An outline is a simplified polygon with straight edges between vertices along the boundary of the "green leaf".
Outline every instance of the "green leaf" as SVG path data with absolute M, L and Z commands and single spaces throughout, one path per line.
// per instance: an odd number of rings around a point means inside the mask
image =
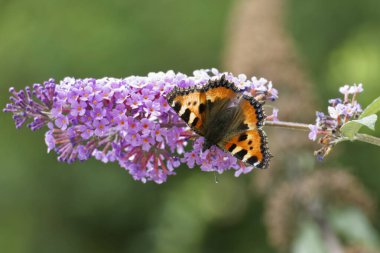
M 364 214 L 362 210 L 355 208 L 346 208 L 344 209 L 336 209 L 332 210 L 329 216 L 332 225 L 335 231 L 336 231 L 348 241 L 352 243 L 357 243 L 366 245 L 366 246 L 378 248 L 380 246 L 379 241 L 379 236 L 374 228 L 367 218 Z
M 301 226 L 300 230 L 292 246 L 292 248 L 291 252 L 294 253 L 302 253 L 306 252 L 311 253 L 327 253 L 327 251 L 324 245 L 324 243 L 318 228 L 316 224 L 310 221 L 305 221 Z
M 378 97 L 369 104 L 362 113 L 359 118 L 360 119 L 365 117 L 369 115 L 375 114 L 380 111 L 380 97 Z
M 360 129 L 363 126 L 365 126 L 371 129 L 371 130 L 375 130 L 375 124 L 377 120 L 377 115 L 375 114 L 373 114 L 365 117 L 361 117 L 357 120 L 353 120 L 349 121 L 342 126 L 341 129 L 340 129 L 344 136 L 349 137 L 347 138 L 353 139 L 355 135 Z
M 346 123 L 340 129 L 344 136 L 345 136 L 353 140 L 355 135 L 360 129 L 363 125 L 366 126 L 372 130 L 374 130 L 377 117 L 376 113 L 380 111 L 380 97 L 378 97 L 369 104 L 364 110 L 360 116 L 358 120 L 353 120 Z

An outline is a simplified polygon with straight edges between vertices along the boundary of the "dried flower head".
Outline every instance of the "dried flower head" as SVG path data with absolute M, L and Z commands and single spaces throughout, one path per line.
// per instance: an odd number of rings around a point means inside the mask
M 348 205 L 353 205 L 363 210 L 369 217 L 374 213 L 375 205 L 370 195 L 359 181 L 354 176 L 343 170 L 321 170 L 314 172 L 295 181 L 282 183 L 269 197 L 266 208 L 265 217 L 265 221 L 271 243 L 279 249 L 283 249 L 288 247 L 294 234 L 298 218 L 306 215 L 312 216 L 312 210 L 317 203 L 324 208 L 331 206 Z
M 379 251 L 378 249 L 370 248 L 367 246 L 360 244 L 360 241 L 358 244 L 354 245 L 350 245 L 350 246 L 345 248 L 344 251 L 344 253 L 379 253 Z

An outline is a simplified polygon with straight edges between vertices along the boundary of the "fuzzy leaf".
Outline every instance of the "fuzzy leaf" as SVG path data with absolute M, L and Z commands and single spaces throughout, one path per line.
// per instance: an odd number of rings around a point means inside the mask
M 291 252 L 294 253 L 302 253 L 306 252 L 311 253 L 327 253 L 327 251 L 324 245 L 323 240 L 319 231 L 315 223 L 314 223 L 310 221 L 307 221 L 302 224 L 299 232 L 293 244 L 293 246 Z
M 377 115 L 375 114 L 374 114 L 364 117 L 359 118 L 361 119 L 356 120 L 352 120 L 344 124 L 340 129 L 344 136 L 349 137 L 347 138 L 353 139 L 355 135 L 360 129 L 362 126 L 366 126 L 372 130 L 375 130 L 375 124 L 377 120 Z
M 380 111 L 380 97 L 378 97 L 369 104 L 362 113 L 359 118 L 360 119 L 370 115 L 375 114 Z
M 348 241 L 354 244 L 357 243 L 363 244 L 370 247 L 376 247 L 376 248 L 380 246 L 379 236 L 376 232 L 373 226 L 365 215 L 360 209 L 354 208 L 347 208 L 345 209 L 334 209 L 330 214 L 330 220 L 333 227 L 335 231 L 336 231 Z

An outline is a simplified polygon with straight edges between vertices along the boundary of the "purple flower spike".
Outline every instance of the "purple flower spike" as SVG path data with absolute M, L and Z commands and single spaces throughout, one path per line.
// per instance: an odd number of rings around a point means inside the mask
M 13 88 L 10 88 L 9 92 L 13 95 L 10 97 L 11 103 L 7 104 L 3 111 L 6 112 L 10 112 L 13 114 L 13 118 L 16 124 L 16 128 L 19 128 L 30 119 L 34 119 L 28 126 L 33 130 L 40 128 L 46 124 L 50 121 L 49 112 L 51 108 L 53 103 L 56 85 L 53 79 L 51 79 L 42 85 L 40 84 L 35 84 L 33 87 L 33 91 L 28 87 L 25 88 L 25 91 L 22 90 L 18 92 Z
M 28 87 L 20 91 L 10 88 L 11 98 L 11 103 L 6 105 L 5 112 L 11 112 L 17 128 L 28 122 L 28 127 L 34 130 L 46 125 L 50 128 L 45 135 L 45 141 L 48 147 L 48 151 L 54 150 L 58 155 L 58 160 L 69 163 L 78 160 L 86 160 L 92 157 L 106 163 L 116 161 L 131 174 L 134 179 L 144 182 L 151 181 L 162 183 L 166 181 L 168 175 L 174 175 L 176 170 L 181 164 L 191 168 L 199 166 L 202 171 L 215 171 L 219 173 L 230 169 L 234 170 L 236 176 L 251 171 L 253 167 L 246 166 L 231 155 L 215 147 L 202 153 L 203 139 L 193 133 L 169 105 L 164 96 L 176 86 L 184 88 L 195 85 L 204 85 L 212 78 L 219 78 L 223 75 L 244 91 L 262 100 L 275 100 L 278 96 L 278 92 L 267 79 L 247 78 L 244 74 L 236 77 L 229 73 L 221 73 L 216 69 L 194 71 L 193 75 L 189 76 L 171 71 L 166 72 L 150 73 L 146 76 L 131 76 L 123 79 L 109 78 L 95 79 L 91 78 L 79 79 L 68 77 L 57 83 L 52 79 L 42 84 L 35 84 L 32 89 Z M 273 110 L 273 118 L 277 117 L 277 111 Z
M 356 99 L 358 94 L 363 91 L 362 84 L 350 86 L 347 84 L 339 88 L 339 92 L 344 95 L 343 99 L 340 98 L 328 99 L 328 116 L 321 112 L 316 113 L 316 125 L 309 125 L 310 132 L 309 133 L 309 139 L 313 141 L 317 140 L 318 134 L 322 135 L 318 140 L 322 147 L 314 153 L 320 161 L 331 151 L 332 147 L 344 137 L 341 133 L 340 129 L 347 122 L 358 118 L 362 112 L 361 106 Z

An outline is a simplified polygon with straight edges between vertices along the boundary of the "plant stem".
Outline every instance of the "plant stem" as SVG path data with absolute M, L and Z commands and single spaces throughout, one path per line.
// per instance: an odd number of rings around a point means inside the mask
M 308 124 L 292 122 L 280 121 L 266 121 L 264 126 L 269 126 L 278 127 L 296 130 L 306 131 L 310 131 L 309 126 Z M 375 145 L 380 146 L 380 138 L 373 136 L 365 134 L 357 133 L 355 136 L 354 140 L 360 141 Z M 340 141 L 349 140 L 347 137 L 343 137 Z
M 308 124 L 300 123 L 291 122 L 279 121 L 266 121 L 265 124 L 265 126 L 270 126 L 286 128 L 290 129 L 306 131 L 310 131 L 309 126 Z
M 375 145 L 380 146 L 380 138 L 373 136 L 365 134 L 361 134 L 359 133 L 355 135 L 355 140 L 356 140 L 368 143 Z

